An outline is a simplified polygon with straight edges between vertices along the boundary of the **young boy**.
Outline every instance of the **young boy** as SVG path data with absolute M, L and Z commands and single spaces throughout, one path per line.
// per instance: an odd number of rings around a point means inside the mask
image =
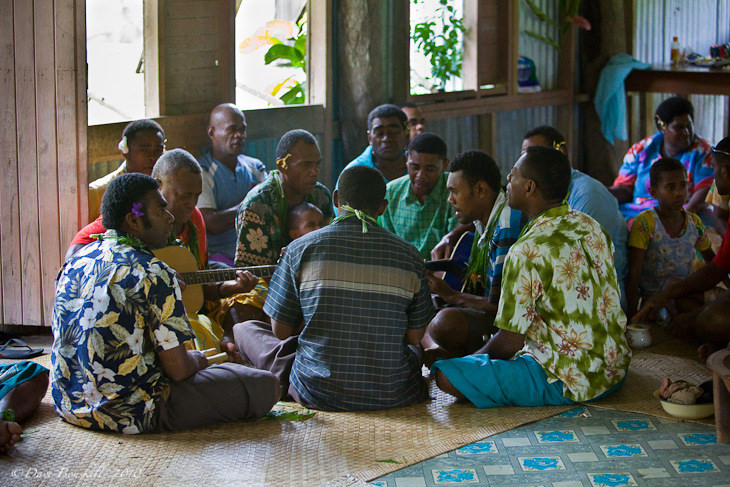
M 304 202 L 292 208 L 288 215 L 289 235 L 292 241 L 324 226 L 324 217 L 322 212 L 314 205 L 308 202 Z
M 629 273 L 626 286 L 628 301 L 628 316 L 632 318 L 638 308 L 639 298 L 646 301 L 657 295 L 668 280 L 682 279 L 692 273 L 692 263 L 695 249 L 700 252 L 706 262 L 712 261 L 714 255 L 702 221 L 696 214 L 684 210 L 687 194 L 687 176 L 685 167 L 675 158 L 662 158 L 650 168 L 650 183 L 649 192 L 658 202 L 656 207 L 642 212 L 635 219 L 629 238 Z M 688 312 L 704 304 L 702 295 L 675 300 L 676 312 Z

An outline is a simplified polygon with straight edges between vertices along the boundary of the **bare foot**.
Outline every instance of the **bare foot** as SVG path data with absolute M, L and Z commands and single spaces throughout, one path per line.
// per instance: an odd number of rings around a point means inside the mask
M 220 344 L 221 352 L 227 353 L 230 362 L 242 364 L 243 362 L 235 344 L 230 338 L 225 336 L 221 339 Z
M 698 348 L 697 353 L 699 358 L 702 363 L 706 363 L 706 362 L 710 355 L 721 349 L 712 343 L 706 342 Z
M 22 428 L 18 423 L 0 420 L 0 453 L 7 453 L 20 439 L 20 435 L 22 432 Z

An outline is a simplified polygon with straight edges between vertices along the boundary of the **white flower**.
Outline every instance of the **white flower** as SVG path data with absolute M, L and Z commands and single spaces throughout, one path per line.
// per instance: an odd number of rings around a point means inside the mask
M 79 320 L 79 324 L 83 331 L 90 329 L 94 325 L 96 321 L 97 312 L 90 308 L 87 308 Z
M 103 365 L 95 361 L 92 365 L 92 371 L 97 377 L 97 381 L 100 382 L 104 378 L 110 381 L 114 381 L 114 372 L 108 368 L 104 368 Z
M 127 137 L 125 136 L 124 135 L 118 144 L 118 149 L 123 153 L 121 154 L 125 154 L 129 153 L 129 150 L 127 142 Z
M 145 401 L 145 413 L 147 413 L 153 411 L 155 405 L 153 399 L 148 399 L 150 400 Z
M 103 396 L 97 389 L 94 384 L 90 382 L 87 382 L 82 385 L 83 390 L 83 395 L 85 400 L 89 405 L 93 407 L 97 407 L 101 402 Z
M 179 342 L 176 334 L 169 329 L 163 325 L 161 325 L 160 328 L 154 331 L 155 336 L 158 342 L 162 347 L 165 350 L 171 349 L 179 345 Z
M 125 339 L 126 342 L 129 346 L 133 354 L 137 355 L 142 353 L 143 335 L 143 331 L 139 328 L 135 328 L 134 332 Z
M 250 244 L 252 250 L 258 252 L 263 250 L 267 245 L 268 241 L 268 237 L 263 235 L 263 231 L 259 228 L 257 229 L 250 229 L 248 234 L 246 237 Z
M 127 434 L 139 434 L 140 432 L 136 425 L 130 425 L 123 428 L 122 433 Z
M 92 309 L 96 312 L 103 312 L 107 310 L 109 302 L 109 297 L 106 286 L 100 286 L 94 290 L 91 301 L 92 305 Z

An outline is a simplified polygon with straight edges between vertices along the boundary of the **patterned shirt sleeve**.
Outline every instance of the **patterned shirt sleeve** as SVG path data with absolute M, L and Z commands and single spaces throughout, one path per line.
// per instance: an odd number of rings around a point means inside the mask
M 180 289 L 172 271 L 166 264 L 153 260 L 148 267 L 147 284 L 143 285 L 147 292 L 147 299 L 152 316 L 149 322 L 152 338 L 156 351 L 169 350 L 195 337 L 185 312 Z
M 504 264 L 510 249 L 519 237 L 521 230 L 521 226 L 517 225 L 506 228 L 499 228 L 490 244 L 491 249 L 490 256 L 491 265 L 493 270 L 490 278 L 489 301 L 495 305 L 499 302 L 501 293 L 503 278 L 503 270 Z M 512 218 L 513 222 L 516 218 Z
M 244 207 L 243 205 L 239 208 L 237 216 L 236 227 L 238 238 L 235 260 L 235 266 L 242 266 L 267 265 L 276 262 L 279 249 L 273 249 L 271 243 L 271 233 L 269 228 L 272 228 L 272 223 L 266 221 L 266 217 L 252 205 Z
M 701 252 L 711 248 L 711 244 L 710 240 L 703 223 L 698 215 L 690 212 L 690 215 L 698 231 L 698 237 L 695 243 L 695 249 Z
M 494 326 L 520 334 L 526 334 L 533 322 L 541 320 L 536 310 L 536 301 L 542 297 L 543 285 L 539 272 L 535 265 L 535 259 L 525 259 L 520 249 L 516 249 L 519 251 L 510 253 L 505 262 L 502 277 L 505 288 L 509 290 L 512 299 L 500 299 Z
M 655 227 L 655 222 L 653 213 L 649 210 L 643 212 L 636 217 L 631 229 L 629 237 L 629 247 L 632 247 L 646 250 L 648 247 L 651 240 L 651 236 Z
M 692 151 L 693 161 L 690 168 L 690 172 L 688 176 L 693 186 L 691 192 L 710 187 L 714 180 L 714 169 L 712 165 L 712 158 L 711 147 L 704 139 L 698 138 L 696 146 Z
M 617 177 L 614 182 L 614 185 L 621 185 L 633 187 L 635 184 L 637 177 L 639 161 L 639 157 L 645 149 L 644 140 L 633 145 L 626 154 L 624 158 Z

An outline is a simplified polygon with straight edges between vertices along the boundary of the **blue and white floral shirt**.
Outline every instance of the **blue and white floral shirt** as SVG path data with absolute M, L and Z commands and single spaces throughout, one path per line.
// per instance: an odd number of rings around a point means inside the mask
M 107 230 L 104 240 L 89 244 L 63 265 L 57 278 L 52 320 L 54 339 L 51 359 L 52 397 L 56 411 L 67 422 L 90 429 L 108 430 L 132 434 L 143 432 L 150 428 L 157 403 L 167 397 L 170 381 L 164 374 L 156 352 L 173 348 L 194 337 L 181 300 L 181 292 L 172 270 L 142 245 L 120 232 Z

